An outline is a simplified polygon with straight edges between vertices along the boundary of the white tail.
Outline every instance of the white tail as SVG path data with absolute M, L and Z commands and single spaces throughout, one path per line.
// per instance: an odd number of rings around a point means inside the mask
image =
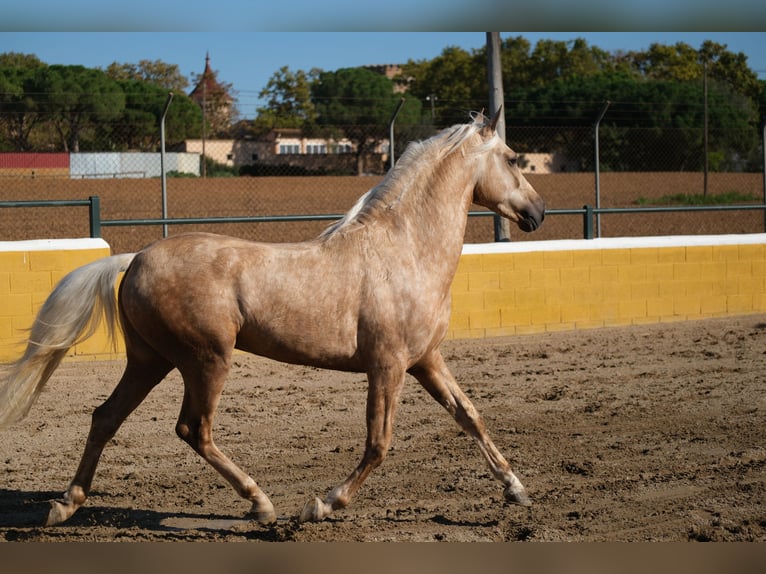
M 44 303 L 33 324 L 26 350 L 21 358 L 5 367 L 0 383 L 0 429 L 23 418 L 27 413 L 48 380 L 70 348 L 93 334 L 104 317 L 110 340 L 114 341 L 117 324 L 116 298 L 113 290 L 119 273 L 127 268 L 136 254 L 121 254 L 98 260 L 74 270 L 62 279 Z

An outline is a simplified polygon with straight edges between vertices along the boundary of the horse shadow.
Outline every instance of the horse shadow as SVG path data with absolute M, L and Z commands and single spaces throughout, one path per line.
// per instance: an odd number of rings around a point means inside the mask
M 189 539 L 197 535 L 201 538 L 213 533 L 224 533 L 250 540 L 267 541 L 288 541 L 297 526 L 297 519 L 279 519 L 276 525 L 264 526 L 241 515 L 210 514 L 182 512 L 167 512 L 130 508 L 93 505 L 84 505 L 63 525 L 48 527 L 44 525 L 50 506 L 49 501 L 62 497 L 58 491 L 31 491 L 0 489 L 0 529 L 5 530 L 5 540 L 22 540 L 34 538 L 39 529 L 49 528 L 53 531 L 66 528 L 75 529 L 104 526 L 120 530 L 142 529 L 170 538 Z M 110 495 L 93 491 L 91 496 L 106 497 Z
M 212 535 L 225 535 L 253 541 L 279 542 L 292 540 L 301 526 L 296 517 L 279 517 L 276 524 L 265 526 L 240 515 L 181 512 L 166 512 L 142 509 L 87 504 L 80 508 L 65 524 L 51 527 L 44 526 L 51 500 L 60 498 L 61 493 L 57 491 L 29 491 L 0 489 L 0 530 L 0 540 L 4 536 L 7 541 L 34 540 L 41 529 L 48 528 L 54 533 L 66 528 L 76 530 L 104 526 L 117 530 L 131 531 L 142 530 L 151 532 L 160 538 L 182 540 L 205 539 Z M 426 520 L 445 526 L 482 527 L 498 526 L 498 521 L 493 519 L 474 521 L 462 519 L 457 520 L 438 513 Z M 384 520 L 388 522 L 411 522 L 417 520 L 410 517 L 393 517 L 389 515 Z M 95 498 L 108 498 L 110 494 L 93 491 L 91 501 Z M 343 518 L 331 518 L 326 522 L 344 522 Z

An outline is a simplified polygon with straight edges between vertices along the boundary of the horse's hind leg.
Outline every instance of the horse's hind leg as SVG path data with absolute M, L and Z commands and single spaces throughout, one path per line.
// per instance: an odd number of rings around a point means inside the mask
M 203 364 L 181 370 L 185 387 L 183 402 L 176 429 L 178 436 L 187 443 L 231 484 L 239 495 L 252 503 L 250 513 L 259 523 L 268 524 L 277 521 L 273 504 L 252 478 L 245 473 L 220 451 L 213 441 L 212 434 L 213 419 L 229 367 L 229 359 L 213 358 Z
M 301 522 L 323 520 L 335 510 L 345 507 L 373 469 L 381 464 L 391 444 L 395 411 L 405 377 L 404 367 L 396 366 L 380 368 L 368 373 L 367 420 L 367 437 L 365 449 L 361 462 L 345 481 L 330 492 L 324 500 L 316 498 L 305 505 L 299 518 Z
M 476 441 L 494 476 L 505 485 L 505 497 L 508 502 L 530 507 L 531 502 L 522 483 L 513 473 L 508 463 L 488 436 L 484 422 L 468 397 L 462 392 L 445 363 L 438 349 L 409 371 L 414 376 L 436 401 L 449 411 L 463 430 Z
M 59 524 L 69 518 L 84 503 L 87 498 L 99 459 L 107 442 L 112 438 L 127 417 L 145 398 L 148 394 L 170 371 L 171 365 L 158 357 L 152 362 L 133 360 L 129 354 L 126 368 L 119 383 L 107 400 L 93 412 L 90 430 L 82 457 L 74 477 L 62 499 L 51 501 L 51 506 L 45 525 Z

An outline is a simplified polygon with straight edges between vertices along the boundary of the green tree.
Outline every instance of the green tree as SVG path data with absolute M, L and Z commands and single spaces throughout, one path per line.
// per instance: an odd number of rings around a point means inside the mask
M 136 80 L 155 85 L 177 94 L 184 93 L 189 86 L 189 81 L 180 71 L 178 65 L 166 63 L 160 59 L 152 60 L 142 59 L 137 64 L 129 63 L 120 63 L 114 62 L 108 66 L 105 72 L 111 78 L 119 81 Z
M 272 75 L 264 89 L 259 93 L 259 97 L 267 99 L 266 106 L 257 109 L 258 114 L 253 126 L 257 131 L 263 132 L 273 128 L 303 128 L 313 126 L 317 118 L 317 113 L 314 103 L 311 98 L 311 83 L 320 74 L 319 70 L 313 70 L 308 73 L 301 70 L 291 71 L 288 66 L 283 66 Z
M 46 66 L 36 55 L 30 54 L 25 54 L 13 52 L 7 52 L 5 53 L 0 53 L 0 68 L 33 69 Z
M 12 52 L 0 53 L 0 132 L 1 136 L 0 143 L 3 147 L 17 151 L 28 151 L 31 147 L 29 140 L 31 132 L 39 120 L 39 116 L 36 112 L 34 102 L 27 92 L 27 85 L 35 70 L 46 66 L 37 56 Z
M 420 100 L 434 105 L 434 121 L 439 124 L 456 123 L 465 120 L 466 112 L 484 108 L 488 99 L 487 58 L 486 47 L 469 52 L 457 47 L 447 47 L 438 57 L 429 61 L 409 62 L 404 66 L 403 75 L 410 78 L 409 91 Z M 548 85 L 556 80 L 584 76 L 590 76 L 615 70 L 615 63 L 607 52 L 598 48 L 589 46 L 583 38 L 567 41 L 539 40 L 533 50 L 529 41 L 521 36 L 504 38 L 501 45 L 504 93 L 522 93 L 528 90 Z
M 606 100 L 612 101 L 600 129 L 601 168 L 605 170 L 649 170 L 684 171 L 700 169 L 702 164 L 703 110 L 702 86 L 697 82 L 663 81 L 638 81 L 630 74 L 616 72 L 556 81 L 546 86 L 513 94 L 507 99 L 508 111 L 516 125 L 543 127 L 555 126 L 556 139 L 530 138 L 522 148 L 532 151 L 557 151 L 580 164 L 583 169 L 593 169 L 592 136 L 590 129 Z M 719 169 L 729 168 L 749 157 L 757 146 L 751 125 L 752 109 L 748 100 L 728 90 L 716 88 L 709 93 L 709 125 L 721 127 L 711 135 L 711 148 L 719 153 Z
M 531 85 L 540 86 L 562 78 L 571 78 L 595 75 L 612 69 L 612 62 L 608 53 L 596 47 L 590 47 L 584 39 L 580 38 L 570 41 L 539 40 L 527 64 Z
M 123 80 L 118 83 L 125 96 L 125 110 L 112 121 L 101 125 L 102 141 L 112 141 L 112 148 L 152 151 L 158 149 L 160 141 L 160 123 L 167 100 L 168 92 L 164 87 L 138 80 Z M 191 137 L 199 137 L 201 132 L 201 110 L 187 95 L 175 93 L 165 119 L 166 145 L 171 146 Z
M 394 84 L 389 78 L 365 68 L 345 68 L 332 72 L 321 72 L 311 86 L 312 98 L 317 110 L 317 125 L 324 129 L 326 135 L 344 135 L 355 143 L 360 170 L 363 155 L 374 151 L 377 146 L 388 137 L 388 126 L 392 115 L 399 103 L 402 95 L 394 93 Z M 422 112 L 421 103 L 414 98 L 402 107 L 396 121 L 398 126 L 405 126 L 419 123 Z
M 30 149 L 29 139 L 31 131 L 39 120 L 39 116 L 35 111 L 35 104 L 25 91 L 25 86 L 32 74 L 32 70 L 23 68 L 0 68 L 0 127 L 5 143 L 3 147 L 17 151 L 26 151 Z
M 81 146 L 81 140 L 86 130 L 91 129 L 95 123 L 109 121 L 124 111 L 125 97 L 118 84 L 101 71 L 80 66 L 69 66 L 55 65 L 37 69 L 29 83 L 29 92 L 35 101 L 38 111 L 53 124 L 59 136 L 60 144 L 63 151 L 78 152 Z
M 761 89 L 757 76 L 747 65 L 746 54 L 730 52 L 725 45 L 707 40 L 698 50 L 682 41 L 671 46 L 654 43 L 647 50 L 629 53 L 633 66 L 645 78 L 656 80 L 702 82 L 704 71 L 703 62 L 707 62 L 707 71 L 709 80 L 729 86 L 733 91 L 757 101 Z
M 479 51 L 469 52 L 458 47 L 451 46 L 444 49 L 440 55 L 429 61 L 410 61 L 402 67 L 402 76 L 410 78 L 408 92 L 424 106 L 434 125 L 448 125 L 466 121 L 468 112 L 477 111 L 485 107 L 487 99 L 488 89 L 486 54 Z

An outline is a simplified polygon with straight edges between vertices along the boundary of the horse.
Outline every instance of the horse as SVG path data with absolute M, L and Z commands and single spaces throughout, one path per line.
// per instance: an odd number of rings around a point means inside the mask
M 45 525 L 64 523 L 86 501 L 101 453 L 126 418 L 174 368 L 180 372 L 184 387 L 182 403 L 175 433 L 227 480 L 251 506 L 247 516 L 266 526 L 276 521 L 274 505 L 254 480 L 217 448 L 212 434 L 215 412 L 236 349 L 288 363 L 367 374 L 366 445 L 358 466 L 323 498 L 309 499 L 298 517 L 299 522 L 320 521 L 347 506 L 370 472 L 381 464 L 391 444 L 395 410 L 407 374 L 412 375 L 476 442 L 494 477 L 503 484 L 505 501 L 524 506 L 532 504 L 526 490 L 488 435 L 483 419 L 452 376 L 438 347 L 447 334 L 451 303 L 450 286 L 459 262 L 469 208 L 475 202 L 515 222 L 524 233 L 537 229 L 544 219 L 545 203 L 520 172 L 517 156 L 496 133 L 502 106 L 492 118 L 472 112 L 469 122 L 447 128 L 428 139 L 410 143 L 394 167 L 343 216 L 310 241 L 286 244 L 268 244 L 208 233 L 184 233 L 156 241 L 137 253 L 111 255 L 76 269 L 63 278 L 42 305 L 33 324 L 23 357 L 12 363 L 0 389 L 0 427 L 22 419 L 70 347 L 93 333 L 102 320 L 113 338 L 119 328 L 125 343 L 126 367 L 111 395 L 92 412 L 91 425 L 80 463 L 62 498 L 51 501 Z

